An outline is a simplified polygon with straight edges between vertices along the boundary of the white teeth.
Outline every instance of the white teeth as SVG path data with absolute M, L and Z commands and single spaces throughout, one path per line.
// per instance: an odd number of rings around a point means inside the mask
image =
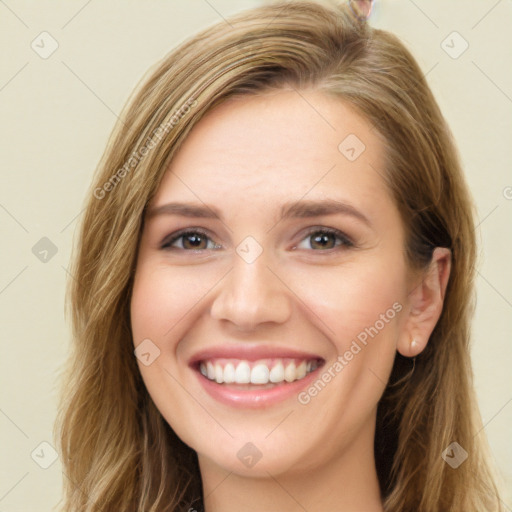
M 214 380 L 215 376 L 215 368 L 213 364 L 209 361 L 207 363 L 207 375 L 208 379 L 213 380 Z
M 280 383 L 284 381 L 289 383 L 302 379 L 309 373 L 313 371 L 319 366 L 317 360 L 305 361 L 306 360 L 299 361 L 287 358 L 285 359 L 279 359 L 261 360 L 254 363 L 247 361 L 233 360 L 233 362 L 223 360 L 219 361 L 213 360 L 200 363 L 199 368 L 200 373 L 207 378 L 220 384 L 229 384 L 233 383 L 240 384 L 257 384 Z
M 304 361 L 302 361 L 298 367 L 296 369 L 296 378 L 297 380 L 301 379 L 305 377 L 307 373 L 307 369 L 306 362 Z
M 251 383 L 256 384 L 267 384 L 269 381 L 269 371 L 268 367 L 264 364 L 260 363 L 255 365 L 252 369 L 251 374 Z
M 289 383 L 294 381 L 296 377 L 296 367 L 294 362 L 291 362 L 285 367 L 284 372 L 284 377 L 287 383 L 288 381 Z
M 217 383 L 222 383 L 224 380 L 224 374 L 223 369 L 221 365 L 217 363 L 215 366 L 215 379 Z
M 282 363 L 278 362 L 272 369 L 270 372 L 269 377 L 270 382 L 274 383 L 278 383 L 284 381 L 284 368 Z
M 235 378 L 236 378 L 234 365 L 232 363 L 228 363 L 224 368 L 224 382 L 227 383 L 231 383 L 235 382 Z
M 239 384 L 245 384 L 250 382 L 251 376 L 251 370 L 249 364 L 246 362 L 240 362 L 237 367 L 235 371 L 235 382 Z

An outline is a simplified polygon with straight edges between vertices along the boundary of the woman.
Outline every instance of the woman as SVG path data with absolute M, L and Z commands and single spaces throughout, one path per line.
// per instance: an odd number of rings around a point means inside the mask
M 500 502 L 486 458 L 472 386 L 469 347 L 475 253 L 473 207 L 448 127 L 414 59 L 393 35 L 370 27 L 346 6 L 329 7 L 309 2 L 291 2 L 254 9 L 202 32 L 166 57 L 131 99 L 110 141 L 96 175 L 82 226 L 69 289 L 75 344 L 64 389 L 58 432 L 66 480 L 65 510 L 217 511 L 463 511 L 500 510 Z

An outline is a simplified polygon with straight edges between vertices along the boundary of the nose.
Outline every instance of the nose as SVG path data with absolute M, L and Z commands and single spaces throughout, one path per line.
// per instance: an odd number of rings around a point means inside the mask
M 216 296 L 212 304 L 210 314 L 214 319 L 227 321 L 236 326 L 238 330 L 247 331 L 257 328 L 259 324 L 274 323 L 284 323 L 290 318 L 292 309 L 290 292 L 275 270 L 269 268 L 264 253 L 255 261 L 248 263 L 235 254 L 233 268 L 221 282 Z

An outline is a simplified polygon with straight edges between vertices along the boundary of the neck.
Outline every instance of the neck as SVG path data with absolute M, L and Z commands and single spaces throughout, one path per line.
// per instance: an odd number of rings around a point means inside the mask
M 327 463 L 305 471 L 289 471 L 279 474 L 272 474 L 268 471 L 268 477 L 252 478 L 221 469 L 209 459 L 200 456 L 199 461 L 203 483 L 205 512 L 259 512 L 263 510 L 271 512 L 323 512 L 327 510 L 335 510 L 339 512 L 383 512 L 373 450 L 373 435 L 370 444 L 367 439 L 355 439 L 342 455 L 333 458 Z

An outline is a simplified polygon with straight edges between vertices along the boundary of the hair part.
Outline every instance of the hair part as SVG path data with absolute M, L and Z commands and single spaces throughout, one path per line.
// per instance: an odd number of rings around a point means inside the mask
M 315 89 L 338 98 L 370 122 L 387 147 L 384 178 L 400 212 L 406 234 L 406 256 L 411 268 L 420 271 L 429 264 L 434 247 L 448 247 L 452 253 L 452 267 L 442 314 L 425 350 L 415 360 L 412 374 L 410 361 L 397 354 L 390 381 L 379 404 L 375 444 L 377 470 L 386 511 L 405 512 L 416 510 L 423 512 L 501 510 L 499 496 L 485 455 L 485 443 L 478 434 L 480 422 L 473 389 L 469 349 L 476 253 L 474 210 L 451 133 L 416 61 L 396 36 L 355 19 L 347 6 L 330 6 L 307 2 L 282 2 L 248 11 L 199 33 L 164 58 L 133 94 L 111 136 L 91 187 L 70 271 L 68 295 L 73 332 L 73 348 L 67 367 L 56 429 L 65 477 L 65 511 L 129 510 L 160 512 L 200 509 L 201 483 L 196 454 L 174 434 L 150 399 L 134 359 L 129 310 L 136 259 L 144 213 L 172 159 L 192 128 L 214 107 L 236 95 L 262 94 L 276 88 Z M 469 453 L 469 458 L 455 471 L 440 458 L 443 450 L 455 440 Z

